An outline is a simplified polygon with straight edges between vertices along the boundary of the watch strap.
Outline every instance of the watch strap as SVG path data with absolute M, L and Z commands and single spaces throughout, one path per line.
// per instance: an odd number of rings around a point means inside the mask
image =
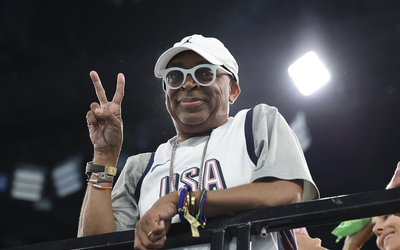
M 88 176 L 93 172 L 103 172 L 109 175 L 115 176 L 117 172 L 117 168 L 116 167 L 108 166 L 93 164 L 93 162 L 88 162 L 86 166 L 86 175 L 88 175 Z

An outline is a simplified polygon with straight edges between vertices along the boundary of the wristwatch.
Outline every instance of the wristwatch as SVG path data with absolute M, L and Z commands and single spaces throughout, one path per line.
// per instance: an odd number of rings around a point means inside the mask
M 91 173 L 96 172 L 104 173 L 106 177 L 108 175 L 115 176 L 117 172 L 117 168 L 116 167 L 108 166 L 93 164 L 93 162 L 88 162 L 86 166 L 86 172 L 85 172 L 89 179 Z

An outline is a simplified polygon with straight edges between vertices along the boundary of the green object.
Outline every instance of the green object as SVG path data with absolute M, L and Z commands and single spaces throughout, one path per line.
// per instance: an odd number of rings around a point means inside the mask
M 364 218 L 362 219 L 352 220 L 341 222 L 331 233 L 336 236 L 337 236 L 336 243 L 340 241 L 342 238 L 356 233 L 365 227 L 365 225 L 369 222 L 371 218 Z

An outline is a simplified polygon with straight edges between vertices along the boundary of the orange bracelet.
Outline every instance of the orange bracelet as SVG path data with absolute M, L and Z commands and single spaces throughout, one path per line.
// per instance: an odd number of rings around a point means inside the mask
M 98 189 L 111 189 L 114 187 L 104 187 L 100 185 L 98 185 L 91 183 L 86 183 L 89 185 L 94 187 Z

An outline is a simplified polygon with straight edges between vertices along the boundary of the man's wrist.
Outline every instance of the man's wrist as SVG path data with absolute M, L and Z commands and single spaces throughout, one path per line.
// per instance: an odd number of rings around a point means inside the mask
M 92 162 L 88 162 L 86 166 L 86 170 L 85 173 L 90 179 L 91 174 L 94 172 L 99 172 L 107 174 L 105 175 L 115 176 L 117 172 L 117 168 L 114 166 L 101 165 L 95 164 Z
M 119 155 L 120 154 L 105 154 L 100 152 L 96 152 L 95 150 L 94 155 L 92 162 L 95 164 L 100 165 L 112 166 L 116 166 L 118 161 Z

